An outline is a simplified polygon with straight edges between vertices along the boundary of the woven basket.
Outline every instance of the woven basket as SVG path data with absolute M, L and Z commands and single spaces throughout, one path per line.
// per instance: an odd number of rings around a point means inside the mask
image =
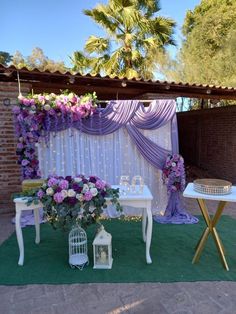
M 231 191 L 232 183 L 228 181 L 224 180 L 216 179 L 198 179 L 193 182 L 194 186 L 194 190 L 197 192 L 205 194 L 220 195 L 228 194 L 232 192 Z

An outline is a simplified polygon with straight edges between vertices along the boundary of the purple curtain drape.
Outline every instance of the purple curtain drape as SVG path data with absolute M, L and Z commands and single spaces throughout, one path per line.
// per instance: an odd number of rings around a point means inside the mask
M 111 101 L 106 108 L 98 110 L 92 117 L 73 122 L 71 118 L 62 114 L 62 116 L 54 118 L 48 115 L 45 121 L 44 129 L 46 133 L 60 131 L 72 127 L 91 135 L 106 135 L 115 132 L 121 127 L 125 127 L 140 153 L 144 158 L 156 168 L 162 170 L 168 153 L 179 153 L 178 142 L 178 134 L 176 114 L 176 102 L 173 100 L 153 100 L 148 107 L 144 107 L 143 103 L 137 100 L 129 100 Z M 180 205 L 179 193 L 174 194 L 171 192 L 165 215 L 160 222 L 169 223 L 195 223 L 196 219 L 189 219 L 189 216 Z M 164 149 L 143 135 L 139 129 L 146 129 L 150 130 L 160 128 L 170 121 L 171 123 L 171 151 Z M 158 218 L 153 218 L 158 222 Z
M 120 128 L 125 127 L 143 157 L 157 169 L 162 169 L 167 155 L 169 153 L 178 153 L 178 137 L 176 117 L 176 105 L 175 100 L 157 100 L 151 101 L 150 105 L 146 108 L 144 107 L 143 103 L 137 100 L 122 100 L 118 101 L 111 101 L 106 108 L 98 110 L 93 116 L 88 119 L 84 119 L 74 122 L 63 116 L 55 118 L 49 117 L 45 121 L 45 130 L 49 131 L 60 131 L 72 127 L 91 135 L 106 135 L 114 132 Z M 171 120 L 171 131 L 172 147 L 171 151 L 165 149 L 156 144 L 141 133 L 138 129 L 156 129 L 168 123 Z
M 165 212 L 163 216 L 154 216 L 153 218 L 156 222 L 164 224 L 193 224 L 198 223 L 199 219 L 190 214 L 186 212 L 181 201 L 180 196 L 180 192 L 178 191 L 170 193 L 167 206 Z

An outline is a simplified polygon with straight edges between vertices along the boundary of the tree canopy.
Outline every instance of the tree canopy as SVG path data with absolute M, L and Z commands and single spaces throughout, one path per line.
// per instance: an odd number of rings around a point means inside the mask
M 169 45 L 175 44 L 172 37 L 175 24 L 172 19 L 162 17 L 158 15 L 160 9 L 159 0 L 109 0 L 107 4 L 98 4 L 94 9 L 88 10 L 84 10 L 84 13 L 91 18 L 106 31 L 106 37 L 99 37 L 91 35 L 85 43 L 84 51 L 76 51 L 71 59 L 74 65 L 74 69 L 83 73 L 89 72 L 95 74 L 99 73 L 113 76 L 126 77 L 130 78 L 135 77 L 153 78 L 156 65 L 158 62 L 158 54 L 162 51 Z
M 184 39 L 182 47 L 180 51 L 177 69 L 177 77 L 181 80 L 186 81 L 191 83 L 196 82 L 219 85 L 236 86 L 236 0 L 202 0 L 200 4 L 192 11 L 188 11 L 186 15 L 182 31 L 185 38 Z
M 4 51 L 0 51 L 0 64 L 5 65 L 3 66 L 7 66 L 11 61 L 12 59 L 12 57 L 9 53 Z
M 46 56 L 45 55 L 42 49 L 38 47 L 37 47 L 32 50 L 32 54 L 25 58 L 19 51 L 16 51 L 12 58 L 12 64 L 18 68 L 26 67 L 30 70 L 36 68 L 42 71 L 48 70 L 52 72 L 57 71 L 63 72 L 67 70 L 66 69 L 64 62 L 57 62 L 50 59 Z

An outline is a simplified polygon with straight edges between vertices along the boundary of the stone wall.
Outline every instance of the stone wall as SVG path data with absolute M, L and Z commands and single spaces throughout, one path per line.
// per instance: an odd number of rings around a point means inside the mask
M 0 183 L 0 213 L 8 212 L 13 210 L 13 204 L 11 198 L 12 193 L 19 191 L 21 190 L 20 181 L 20 169 L 17 164 L 16 149 L 16 143 L 14 130 L 12 110 L 12 106 L 17 103 L 18 90 L 18 86 L 16 83 L 12 83 L 0 82 Z M 27 94 L 30 90 L 31 86 L 28 84 L 21 84 L 21 90 L 22 94 Z M 5 106 L 2 101 L 6 98 L 10 99 L 11 105 L 9 106 Z
M 179 132 L 180 152 L 183 156 L 188 164 L 194 165 L 209 171 L 216 178 L 227 179 L 236 185 L 236 106 L 229 106 L 218 108 L 206 109 L 187 112 L 182 112 L 177 114 Z

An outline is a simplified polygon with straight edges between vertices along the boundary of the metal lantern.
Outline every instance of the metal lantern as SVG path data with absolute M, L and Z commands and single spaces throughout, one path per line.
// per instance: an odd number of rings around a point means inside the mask
M 72 268 L 79 268 L 81 271 L 85 265 L 88 264 L 87 245 L 87 236 L 85 230 L 78 226 L 74 226 L 76 227 L 73 227 L 69 234 L 69 239 L 68 237 L 69 245 L 69 263 Z
M 131 191 L 136 194 L 142 194 L 143 192 L 144 185 L 144 181 L 142 177 L 139 175 L 137 175 L 132 178 Z
M 96 236 L 93 242 L 94 265 L 93 269 L 111 269 L 113 260 L 112 255 L 112 235 L 105 231 L 105 230 L 103 226 L 101 226 L 100 230 Z

